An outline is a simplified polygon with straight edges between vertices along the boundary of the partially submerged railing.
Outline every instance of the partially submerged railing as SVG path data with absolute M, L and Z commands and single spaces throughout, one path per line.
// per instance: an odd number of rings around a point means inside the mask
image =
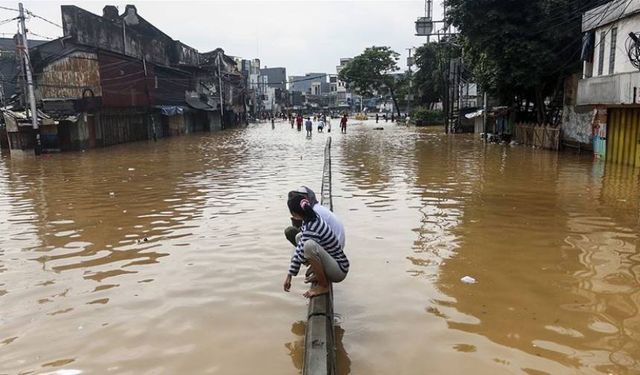
M 334 320 L 333 313 L 333 297 L 332 288 L 331 286 L 328 294 L 312 297 L 309 304 L 307 316 L 307 322 L 305 336 L 305 344 L 303 372 L 304 375 L 334 375 L 336 371 L 335 333 L 333 324 Z M 331 159 L 330 155 L 331 143 L 331 138 L 329 137 L 326 143 L 324 153 L 324 166 L 322 178 L 321 204 L 331 210 L 333 209 L 331 190 Z

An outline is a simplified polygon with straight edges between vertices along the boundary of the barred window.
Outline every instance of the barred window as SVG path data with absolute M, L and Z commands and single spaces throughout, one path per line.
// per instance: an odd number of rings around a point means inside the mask
M 603 75 L 604 56 L 605 50 L 606 34 L 607 33 L 603 31 L 600 35 L 599 48 L 599 55 L 598 70 L 598 74 L 599 76 Z
M 610 46 L 609 67 L 609 74 L 614 74 L 615 62 L 616 47 L 617 31 L 617 27 L 613 27 L 611 31 L 611 42 Z

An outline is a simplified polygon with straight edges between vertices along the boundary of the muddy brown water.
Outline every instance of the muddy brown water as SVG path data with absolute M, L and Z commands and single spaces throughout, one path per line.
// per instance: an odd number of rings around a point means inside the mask
M 82 374 L 297 374 L 301 368 L 305 315 L 304 284 L 296 278 L 290 294 L 281 291 L 290 251 L 281 231 L 289 221 L 285 201 L 287 190 L 303 183 L 319 190 L 325 134 L 316 134 L 309 140 L 286 124 L 263 124 L 241 129 L 43 157 L 39 160 L 0 158 L 0 374 L 35 373 Z M 384 130 L 373 130 L 373 124 L 353 123 L 346 134 L 332 133 L 334 207 L 347 229 L 347 252 L 353 264 L 348 278 L 334 289 L 340 374 L 575 374 L 579 373 L 640 374 L 640 256 L 638 252 L 640 225 L 639 170 L 593 162 L 588 157 L 498 145 L 484 145 L 471 135 L 446 135 L 436 129 L 416 129 L 383 124 Z M 475 285 L 459 281 L 463 276 L 475 277 Z

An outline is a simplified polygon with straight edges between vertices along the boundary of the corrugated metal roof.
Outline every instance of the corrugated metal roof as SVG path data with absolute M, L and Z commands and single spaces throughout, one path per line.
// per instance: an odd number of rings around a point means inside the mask
M 586 32 L 605 25 L 612 23 L 640 12 L 640 0 L 615 0 L 592 9 L 584 13 L 582 19 L 582 32 Z
M 13 38 L 0 38 L 0 51 L 8 51 L 12 52 L 16 50 L 16 46 L 15 42 Z M 29 48 L 34 47 L 49 42 L 45 40 L 36 40 L 28 39 Z

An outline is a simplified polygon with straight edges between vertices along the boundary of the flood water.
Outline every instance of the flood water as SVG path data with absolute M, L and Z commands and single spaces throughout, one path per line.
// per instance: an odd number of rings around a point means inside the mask
M 295 278 L 291 294 L 281 291 L 291 250 L 281 231 L 290 222 L 285 200 L 287 191 L 304 183 L 319 191 L 326 134 L 315 134 L 311 140 L 281 122 L 274 131 L 266 124 L 226 131 L 23 160 L 3 155 L 0 161 L 0 374 L 298 374 L 301 366 L 306 304 L 301 278 Z M 340 374 L 590 374 L 640 374 L 640 186 L 638 170 L 592 162 L 589 157 L 499 145 L 484 145 L 472 135 L 446 135 L 436 129 L 416 129 L 383 124 L 385 130 L 373 130 L 373 123 L 352 123 L 346 135 L 332 133 L 334 210 L 345 222 L 351 270 L 346 280 L 334 288 Z M 459 281 L 465 275 L 475 278 L 475 285 Z

